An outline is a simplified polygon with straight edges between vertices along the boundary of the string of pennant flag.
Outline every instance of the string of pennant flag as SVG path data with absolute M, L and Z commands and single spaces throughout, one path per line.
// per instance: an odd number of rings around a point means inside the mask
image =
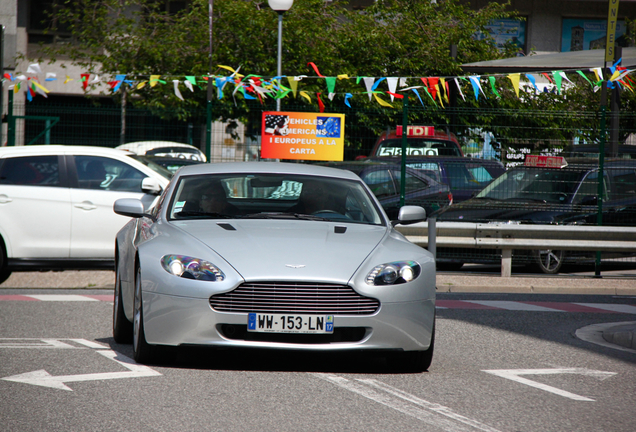
M 217 66 L 232 73 L 226 76 L 211 75 L 207 76 L 185 76 L 164 78 L 160 75 L 131 79 L 125 74 L 118 74 L 104 82 L 97 74 L 82 73 L 78 80 L 85 92 L 92 85 L 105 83 L 113 94 L 119 92 L 123 86 L 139 90 L 147 86 L 167 85 L 171 81 L 175 96 L 181 100 L 185 100 L 180 90 L 182 86 L 194 93 L 196 88 L 203 90 L 209 82 L 216 87 L 218 99 L 222 99 L 230 89 L 235 102 L 237 92 L 245 99 L 258 100 L 262 103 L 268 98 L 279 99 L 286 98 L 291 93 L 295 98 L 299 96 L 313 104 L 315 99 L 321 112 L 324 112 L 323 92 L 310 92 L 299 88 L 299 83 L 305 79 L 321 79 L 325 81 L 327 89 L 327 97 L 331 102 L 337 94 L 343 95 L 343 103 L 350 108 L 354 93 L 336 93 L 336 83 L 340 80 L 355 80 L 357 85 L 364 85 L 365 90 L 355 94 L 367 94 L 370 102 L 374 100 L 383 107 L 394 107 L 385 99 L 387 95 L 392 103 L 396 99 L 403 99 L 405 93 L 413 92 L 423 106 L 426 99 L 436 106 L 447 107 L 449 103 L 450 86 L 455 86 L 465 102 L 466 98 L 462 87 L 471 89 L 476 100 L 481 96 L 488 97 L 481 83 L 489 84 L 491 92 L 497 97 L 501 97 L 497 87 L 497 78 L 505 78 L 509 80 L 518 98 L 522 78 L 538 92 L 537 79 L 538 75 L 544 76 L 560 95 L 564 81 L 575 86 L 566 73 L 574 73 L 579 75 L 597 91 L 605 80 L 609 89 L 615 86 L 634 92 L 636 87 L 636 77 L 631 77 L 636 71 L 620 66 L 620 59 L 609 69 L 610 76 L 604 76 L 602 68 L 530 73 L 515 73 L 445 77 L 369 77 L 363 76 L 349 77 L 346 73 L 335 76 L 323 76 L 314 62 L 307 63 L 317 75 L 281 76 L 267 77 L 252 74 L 244 75 L 240 73 L 240 67 L 235 70 L 231 67 L 222 65 Z M 46 97 L 50 92 L 40 80 L 40 75 L 45 75 L 44 82 L 58 80 L 56 73 L 50 72 L 44 73 L 38 63 L 30 64 L 26 72 L 17 74 L 4 73 L 3 82 L 11 83 L 14 93 L 24 90 L 29 101 L 38 95 Z M 66 85 L 77 79 L 66 75 L 62 84 Z M 389 90 L 380 90 L 380 84 L 386 85 Z M 409 85 L 413 80 L 417 81 L 417 85 Z M 591 74 L 589 79 L 586 72 Z

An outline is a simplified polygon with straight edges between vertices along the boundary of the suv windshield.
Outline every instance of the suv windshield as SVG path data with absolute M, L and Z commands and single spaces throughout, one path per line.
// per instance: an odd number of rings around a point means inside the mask
M 408 138 L 406 151 L 408 156 L 462 156 L 457 144 L 451 141 L 412 138 Z M 402 153 L 402 139 L 388 139 L 381 142 L 374 156 L 400 156 Z
M 237 174 L 194 175 L 182 177 L 176 187 L 168 215 L 169 219 L 216 219 L 231 218 L 254 219 L 287 219 L 347 222 L 380 225 L 384 223 L 380 212 L 361 181 L 300 175 L 284 174 L 241 173 Z
M 548 203 L 569 203 L 578 187 L 580 182 L 586 171 L 569 169 L 553 169 L 518 167 L 504 173 L 478 194 L 476 198 L 487 198 L 499 200 L 515 200 L 542 201 Z

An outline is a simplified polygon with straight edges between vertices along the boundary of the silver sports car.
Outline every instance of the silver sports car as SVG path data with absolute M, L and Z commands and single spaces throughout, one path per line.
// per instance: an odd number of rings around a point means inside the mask
M 132 342 L 135 361 L 142 363 L 161 361 L 167 347 L 192 346 L 310 350 L 381 350 L 400 369 L 425 371 L 431 363 L 434 345 L 435 311 L 435 261 L 429 252 L 407 241 L 394 227 L 367 186 L 350 171 L 309 165 L 266 162 L 199 164 L 180 169 L 150 212 L 145 212 L 141 200 L 119 199 L 113 207 L 116 213 L 134 218 L 116 235 L 116 275 L 113 330 L 117 343 Z M 406 206 L 399 209 L 399 224 L 419 222 L 427 217 L 422 207 Z

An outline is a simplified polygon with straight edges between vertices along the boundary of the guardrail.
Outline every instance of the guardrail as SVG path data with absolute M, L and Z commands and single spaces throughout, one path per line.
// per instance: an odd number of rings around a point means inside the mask
M 502 250 L 501 277 L 511 277 L 512 251 L 516 249 L 533 250 L 549 249 L 610 252 L 636 252 L 636 227 L 606 226 L 572 226 L 515 224 L 499 223 L 437 222 L 433 217 L 426 222 L 410 225 L 399 225 L 395 227 L 411 242 L 428 249 L 436 256 L 436 247 L 485 248 Z

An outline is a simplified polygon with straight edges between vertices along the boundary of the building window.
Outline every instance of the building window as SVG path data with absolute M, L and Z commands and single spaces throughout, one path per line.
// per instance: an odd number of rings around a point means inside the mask
M 604 49 L 606 44 L 607 30 L 607 19 L 580 19 L 563 19 L 562 26 L 562 35 L 561 52 L 588 50 L 597 49 Z M 625 21 L 617 20 L 615 40 L 617 40 L 626 33 L 626 28 Z

